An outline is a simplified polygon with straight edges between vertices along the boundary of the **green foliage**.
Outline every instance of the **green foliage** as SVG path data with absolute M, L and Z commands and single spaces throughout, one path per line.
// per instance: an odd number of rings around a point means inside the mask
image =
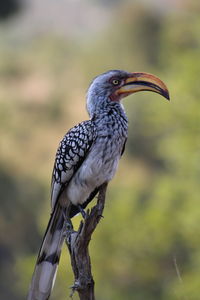
M 24 298 L 27 291 L 37 254 L 50 211 L 49 196 L 51 173 L 56 148 L 60 139 L 71 126 L 86 118 L 84 97 L 85 89 L 92 77 L 108 69 L 117 68 L 155 73 L 167 83 L 171 96 L 171 103 L 166 102 L 158 95 L 149 93 L 137 94 L 124 101 L 129 119 L 129 136 L 126 151 L 121 161 L 117 175 L 110 185 L 103 219 L 97 229 L 91 242 L 91 256 L 96 284 L 97 299 L 102 300 L 122 299 L 153 300 L 199 299 L 200 287 L 199 273 L 200 269 L 199 239 L 200 233 L 199 185 L 200 169 L 200 146 L 199 142 L 200 124 L 199 80 L 200 68 L 199 54 L 200 48 L 200 25 L 199 16 L 200 8 L 197 1 L 185 1 L 181 9 L 165 11 L 143 1 L 139 4 L 132 4 L 128 1 L 111 3 L 108 8 L 112 14 L 112 20 L 108 26 L 97 35 L 87 36 L 83 39 L 64 39 L 50 34 L 46 37 L 36 37 L 31 43 L 29 39 L 13 48 L 13 40 L 4 34 L 0 46 L 0 125 L 1 129 L 0 170 L 1 205 L 0 222 L 0 283 L 0 293 L 3 299 L 15 300 Z M 64 250 L 52 299 L 65 299 L 73 280 L 68 257 Z M 76 217 L 74 221 L 77 225 L 81 217 Z M 103 7 L 104 1 L 99 1 Z

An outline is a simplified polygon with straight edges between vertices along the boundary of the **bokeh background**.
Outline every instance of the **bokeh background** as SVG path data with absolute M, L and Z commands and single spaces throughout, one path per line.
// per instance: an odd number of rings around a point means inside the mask
M 154 73 L 166 82 L 171 94 L 171 104 L 158 95 L 149 93 L 138 93 L 124 100 L 124 104 L 129 118 L 129 137 L 125 153 L 121 161 L 118 172 L 109 188 L 104 216 L 93 237 L 90 248 L 98 300 L 179 300 L 196 300 L 200 299 L 200 138 L 200 2 L 192 0 L 142 0 L 138 1 L 96 0 L 1 0 L 0 7 L 0 192 L 0 299 L 19 300 L 25 299 L 32 274 L 37 254 L 50 212 L 50 182 L 55 153 L 58 143 L 68 129 L 78 122 L 88 118 L 85 108 L 85 92 L 92 78 L 100 73 L 113 68 Z M 68 299 L 73 278 L 66 248 L 64 247 L 56 283 L 51 299 Z M 79 217 L 75 217 L 75 224 L 79 222 Z

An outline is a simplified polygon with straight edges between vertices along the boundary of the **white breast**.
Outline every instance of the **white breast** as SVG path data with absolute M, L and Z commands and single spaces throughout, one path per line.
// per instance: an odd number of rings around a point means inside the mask
M 75 205 L 84 203 L 87 199 L 92 191 L 97 187 L 106 182 L 110 181 L 113 177 L 116 171 L 121 154 L 122 148 L 122 141 L 110 139 L 104 137 L 100 137 L 93 146 L 87 157 L 80 168 L 75 174 L 69 184 L 66 191 L 68 200 L 69 200 Z

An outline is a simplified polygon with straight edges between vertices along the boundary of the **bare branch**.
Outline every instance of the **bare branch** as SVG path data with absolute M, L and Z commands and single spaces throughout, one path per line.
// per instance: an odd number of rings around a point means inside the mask
M 106 194 L 107 182 L 100 187 L 98 196 L 97 203 L 90 211 L 88 210 L 86 214 L 86 218 L 80 222 L 79 228 L 77 232 L 73 230 L 73 226 L 70 219 L 67 220 L 68 224 L 66 232 L 66 243 L 68 247 L 71 259 L 71 263 L 75 279 L 73 287 L 71 297 L 75 291 L 77 291 L 81 300 L 95 300 L 94 289 L 94 282 L 91 270 L 91 264 L 88 247 L 91 239 L 92 234 L 94 231 L 102 216 L 104 208 Z

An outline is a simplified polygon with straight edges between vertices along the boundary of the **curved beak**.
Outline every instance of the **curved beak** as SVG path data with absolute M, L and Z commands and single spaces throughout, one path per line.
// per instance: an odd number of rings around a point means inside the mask
M 155 92 L 161 95 L 167 99 L 168 100 L 170 100 L 169 93 L 167 88 L 165 84 L 157 77 L 151 74 L 134 72 L 135 73 L 130 73 L 129 77 L 126 79 L 124 83 L 115 93 L 122 98 L 134 93 L 141 91 L 150 91 Z

